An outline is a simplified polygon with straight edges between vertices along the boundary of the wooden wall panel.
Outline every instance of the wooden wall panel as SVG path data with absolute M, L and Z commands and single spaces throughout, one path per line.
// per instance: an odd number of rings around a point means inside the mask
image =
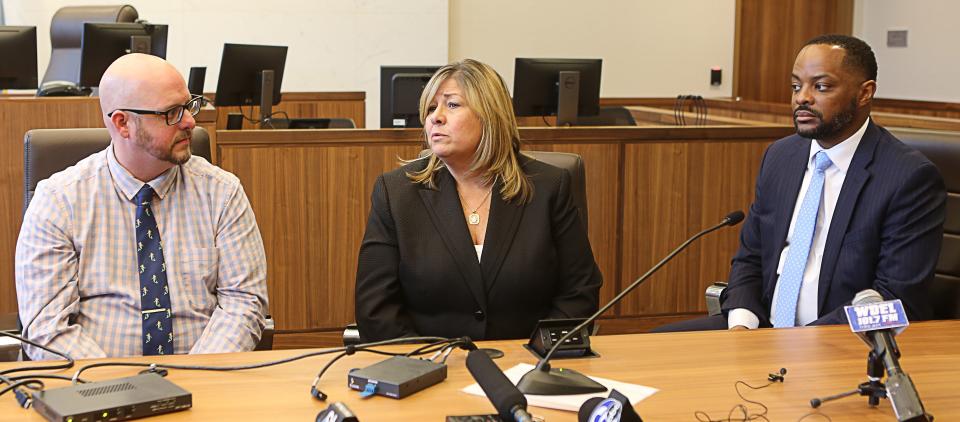
M 808 40 L 818 35 L 831 33 L 852 34 L 853 0 L 790 0 L 776 1 L 754 0 L 737 0 L 736 16 L 733 96 L 751 100 L 786 103 L 790 101 L 791 93 L 789 87 L 791 70 L 798 50 Z
M 717 223 L 732 210 L 747 210 L 752 198 L 752 191 L 763 150 L 773 139 L 765 140 L 738 140 L 673 142 L 669 141 L 626 145 L 624 156 L 622 253 L 623 257 L 621 282 L 625 287 L 686 239 L 702 229 Z M 725 229 L 701 239 L 667 265 L 625 300 L 618 316 L 669 314 L 705 311 L 703 289 L 712 281 L 725 280 L 729 269 L 729 260 L 737 249 L 738 228 Z
M 421 148 L 418 129 L 400 130 L 278 131 L 219 131 L 221 166 L 239 176 L 253 205 L 267 247 L 271 309 L 281 334 L 278 344 L 291 346 L 332 344 L 344 324 L 353 321 L 353 296 L 357 253 L 364 230 L 373 180 L 382 172 L 396 168 L 398 157 L 413 157 Z M 750 200 L 759 156 L 766 144 L 791 132 L 790 127 L 718 127 L 520 128 L 525 149 L 580 153 L 586 164 L 589 216 L 589 238 L 604 279 L 603 300 L 609 299 L 673 246 L 696 231 L 721 219 L 730 209 L 745 209 Z M 660 322 L 682 319 L 703 310 L 702 288 L 709 282 L 725 277 L 736 243 L 736 228 L 707 238 L 672 265 L 674 271 L 665 277 L 679 280 L 650 280 L 655 289 L 635 292 L 628 299 L 622 313 L 616 309 L 608 315 L 610 332 L 636 331 Z M 639 323 L 639 318 L 654 318 L 653 322 Z
M 221 166 L 239 177 L 248 193 L 263 237 L 267 255 L 270 308 L 279 330 L 338 329 L 354 319 L 354 284 L 358 254 L 370 204 L 369 198 L 375 178 L 384 172 L 397 168 L 397 157 L 414 157 L 420 148 L 414 141 L 406 145 L 305 145 L 275 148 L 264 146 L 236 147 L 221 147 Z

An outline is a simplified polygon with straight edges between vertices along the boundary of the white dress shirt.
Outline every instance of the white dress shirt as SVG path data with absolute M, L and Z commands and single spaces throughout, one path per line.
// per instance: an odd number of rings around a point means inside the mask
M 832 217 L 849 167 L 858 146 L 869 124 L 869 117 L 859 130 L 850 137 L 829 149 L 823 149 L 816 140 L 812 141 L 808 157 L 808 163 L 793 211 L 787 238 L 791 239 L 801 205 L 811 180 L 814 167 L 814 156 L 821 151 L 825 151 L 833 164 L 825 170 L 822 202 L 819 210 L 811 246 L 804 272 L 797 305 L 796 326 L 802 326 L 814 321 L 818 316 L 818 301 L 819 279 L 822 258 Z M 753 329 L 759 327 L 759 318 L 746 308 L 737 308 L 728 312 L 728 328 L 740 325 Z M 781 252 L 777 270 L 778 282 L 774 292 L 774 299 L 779 293 L 779 278 L 790 247 L 789 243 Z M 772 305 L 770 320 L 778 312 L 775 299 Z

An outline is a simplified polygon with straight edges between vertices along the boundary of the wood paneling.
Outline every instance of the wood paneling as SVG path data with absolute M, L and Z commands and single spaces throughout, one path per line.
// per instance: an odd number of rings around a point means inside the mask
M 336 92 L 310 93 L 294 92 L 282 94 L 281 102 L 272 108 L 274 113 L 285 112 L 286 116 L 277 117 L 302 118 L 349 118 L 353 120 L 357 128 L 365 128 L 365 92 Z M 259 118 L 260 106 L 240 107 L 230 106 L 218 107 L 217 129 L 225 129 L 227 125 L 227 115 L 231 113 L 240 113 L 248 117 Z M 245 119 L 243 123 L 243 129 L 252 129 L 256 126 Z M 206 94 L 207 97 L 215 100 L 215 94 Z
M 289 333 L 288 343 L 318 345 L 339 335 L 310 334 L 303 331 L 338 331 L 353 319 L 353 294 L 357 254 L 365 226 L 372 184 L 379 173 L 396 168 L 399 158 L 413 158 L 422 147 L 419 129 L 278 131 L 219 131 L 218 136 L 222 167 L 238 175 L 254 208 L 266 246 L 271 308 L 281 338 Z M 705 127 L 520 128 L 524 149 L 572 152 L 583 156 L 586 168 L 590 243 L 604 278 L 602 300 L 607 300 L 683 239 L 718 221 L 732 209 L 745 209 L 751 198 L 759 156 L 768 143 L 793 131 L 785 126 L 750 127 Z M 658 279 L 651 280 L 649 290 L 634 293 L 624 301 L 624 312 L 615 312 L 607 318 L 647 316 L 671 320 L 704 311 L 703 290 L 708 283 L 725 278 L 736 243 L 736 229 L 710 235 L 672 263 Z M 631 325 L 613 323 L 611 330 Z
M 798 50 L 808 40 L 818 35 L 831 33 L 852 34 L 853 0 L 790 0 L 776 1 L 754 0 L 737 0 L 734 55 L 734 77 L 733 96 L 751 100 L 787 103 L 792 95 L 789 88 L 791 71 Z
M 875 98 L 873 101 L 873 111 L 887 112 L 901 114 L 921 115 L 947 118 L 960 119 L 960 103 L 955 103 L 924 101 L 895 99 Z

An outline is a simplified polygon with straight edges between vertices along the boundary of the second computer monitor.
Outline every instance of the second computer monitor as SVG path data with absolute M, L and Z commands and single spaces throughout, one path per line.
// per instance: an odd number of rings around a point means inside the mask
M 263 80 L 262 79 L 263 71 L 273 71 L 273 81 L 265 81 L 272 86 L 272 98 L 266 98 L 273 105 L 277 105 L 281 98 L 281 86 L 288 47 L 280 46 L 237 44 L 226 43 L 224 47 L 219 73 L 215 101 L 216 106 L 261 105 Z
M 36 89 L 38 85 L 36 28 L 32 26 L 0 26 L 0 89 Z
M 418 128 L 422 126 L 419 120 L 419 102 L 420 96 L 426 84 L 432 76 L 439 68 L 439 66 L 381 66 L 380 89 L 380 128 Z
M 167 25 L 157 25 L 146 23 L 84 23 L 83 33 L 81 41 L 80 73 L 78 84 L 83 87 L 93 87 L 98 86 L 101 78 L 106 69 L 118 58 L 129 53 L 146 53 L 162 58 L 166 58 L 167 38 L 168 29 Z
M 516 116 L 545 116 L 558 114 L 558 99 L 561 95 L 560 72 L 577 72 L 579 76 L 576 115 L 589 116 L 598 115 L 602 59 L 562 59 L 516 58 L 515 65 L 513 99 Z

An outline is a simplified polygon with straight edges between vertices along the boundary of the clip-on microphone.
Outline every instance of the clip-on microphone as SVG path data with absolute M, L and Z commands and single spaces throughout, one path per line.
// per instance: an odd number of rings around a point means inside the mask
M 547 395 L 564 395 L 594 393 L 607 391 L 607 388 L 579 372 L 569 369 L 557 368 L 551 369 L 549 361 L 560 345 L 564 344 L 571 336 L 578 333 L 646 280 L 676 255 L 685 249 L 694 241 L 703 236 L 720 228 L 735 225 L 742 221 L 744 217 L 743 212 L 738 210 L 730 213 L 719 223 L 696 234 L 687 240 L 591 316 L 559 339 L 539 362 L 535 368 L 531 370 L 522 377 L 517 386 L 524 394 Z

